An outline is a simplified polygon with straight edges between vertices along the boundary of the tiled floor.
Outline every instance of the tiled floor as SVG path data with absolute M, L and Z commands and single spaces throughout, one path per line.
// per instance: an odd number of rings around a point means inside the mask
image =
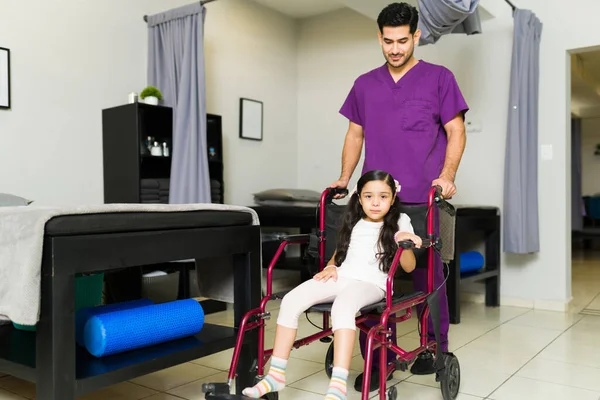
M 573 259 L 573 293 L 575 297 L 568 313 L 546 312 L 514 307 L 486 308 L 482 304 L 463 303 L 461 324 L 450 326 L 450 346 L 460 360 L 462 377 L 459 400 L 491 399 L 498 400 L 563 400 L 567 399 L 588 400 L 600 400 L 600 316 L 578 314 L 600 296 L 600 256 Z M 81 398 L 88 400 L 100 399 L 121 400 L 198 400 L 204 398 L 201 387 L 204 382 L 225 382 L 232 349 L 105 389 Z M 279 397 L 284 400 L 302 400 L 323 399 L 328 383 L 323 367 L 327 344 L 317 342 L 292 352 L 287 372 L 287 386 Z M 413 376 L 409 373 L 396 372 L 390 384 L 397 385 L 398 398 L 423 400 L 443 399 L 438 385 L 432 376 Z M 0 377 L 0 400 L 35 399 L 35 386 L 8 376 Z M 399 324 L 398 340 L 401 347 L 413 348 L 417 346 L 416 319 Z M 361 395 L 352 388 L 354 380 L 362 368 L 362 358 L 357 344 L 354 353 L 349 381 L 349 399 L 359 399 Z M 278 304 L 273 303 L 272 314 L 266 339 L 267 343 L 272 344 Z M 207 317 L 212 323 L 230 324 L 233 313 L 225 312 Z M 305 335 L 316 330 L 303 316 L 298 334 Z M 371 397 L 378 396 L 373 391 Z

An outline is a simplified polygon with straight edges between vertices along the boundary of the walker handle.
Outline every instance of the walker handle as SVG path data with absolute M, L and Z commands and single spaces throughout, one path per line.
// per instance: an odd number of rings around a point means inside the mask
M 329 188 L 330 194 L 335 195 L 347 195 L 349 191 L 345 188 Z
M 442 187 L 438 185 L 435 186 L 435 191 L 434 200 L 437 205 L 439 209 L 443 210 L 451 216 L 455 216 L 456 215 L 456 211 L 454 207 L 449 203 L 445 200 L 442 194 Z
M 407 241 L 402 241 L 398 242 L 398 245 L 404 249 L 410 249 L 415 248 L 415 244 L 414 242 L 410 240 L 405 240 Z M 430 239 L 426 239 L 422 238 L 422 243 L 421 248 L 426 248 L 431 247 L 433 243 Z

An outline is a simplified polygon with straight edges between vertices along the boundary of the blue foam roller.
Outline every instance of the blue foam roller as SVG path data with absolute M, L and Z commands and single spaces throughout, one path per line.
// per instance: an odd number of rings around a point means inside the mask
M 145 306 L 155 304 L 149 299 L 139 299 L 141 300 L 136 300 L 93 307 L 87 307 L 79 310 L 76 314 L 76 343 L 82 347 L 85 347 L 84 336 L 84 329 L 87 322 L 91 317 L 99 314 Z
M 473 251 L 471 252 L 465 252 L 460 254 L 460 272 L 463 273 L 473 272 L 481 269 L 484 265 L 484 258 L 482 254 L 478 252 Z
M 197 334 L 202 329 L 204 322 L 204 312 L 202 307 L 195 299 L 186 299 L 161 304 L 145 306 L 96 315 L 89 319 L 85 326 L 84 333 L 85 345 L 89 353 L 97 357 L 102 357 L 149 346 Z

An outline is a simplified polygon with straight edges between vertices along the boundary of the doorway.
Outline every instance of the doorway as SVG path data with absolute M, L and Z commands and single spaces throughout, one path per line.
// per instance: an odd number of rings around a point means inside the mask
M 572 192 L 571 207 L 572 246 L 571 291 L 573 299 L 569 307 L 570 312 L 596 315 L 600 315 L 600 48 L 578 50 L 570 53 L 571 99 L 570 103 L 571 119 L 571 188 Z

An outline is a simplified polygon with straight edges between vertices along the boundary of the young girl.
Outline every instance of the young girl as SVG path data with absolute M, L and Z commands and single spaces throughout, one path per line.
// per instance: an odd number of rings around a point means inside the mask
M 326 399 L 331 400 L 346 399 L 346 384 L 355 338 L 355 316 L 362 307 L 381 301 L 385 297 L 387 275 L 398 247 L 397 242 L 411 239 L 418 248 L 422 243 L 420 237 L 416 236 L 408 216 L 399 212 L 400 201 L 396 198 L 401 186 L 387 173 L 378 170 L 365 173 L 359 180 L 349 200 L 338 237 L 334 254 L 326 267 L 311 280 L 304 282 L 286 295 L 281 303 L 271 364 L 268 375 L 253 387 L 244 389 L 243 394 L 249 397 L 258 398 L 269 392 L 282 390 L 285 386 L 285 370 L 296 335 L 299 316 L 314 304 L 333 302 L 331 311 L 332 327 L 334 334 L 334 365 Z M 399 263 L 406 272 L 412 272 L 417 264 L 412 250 L 403 250 Z

